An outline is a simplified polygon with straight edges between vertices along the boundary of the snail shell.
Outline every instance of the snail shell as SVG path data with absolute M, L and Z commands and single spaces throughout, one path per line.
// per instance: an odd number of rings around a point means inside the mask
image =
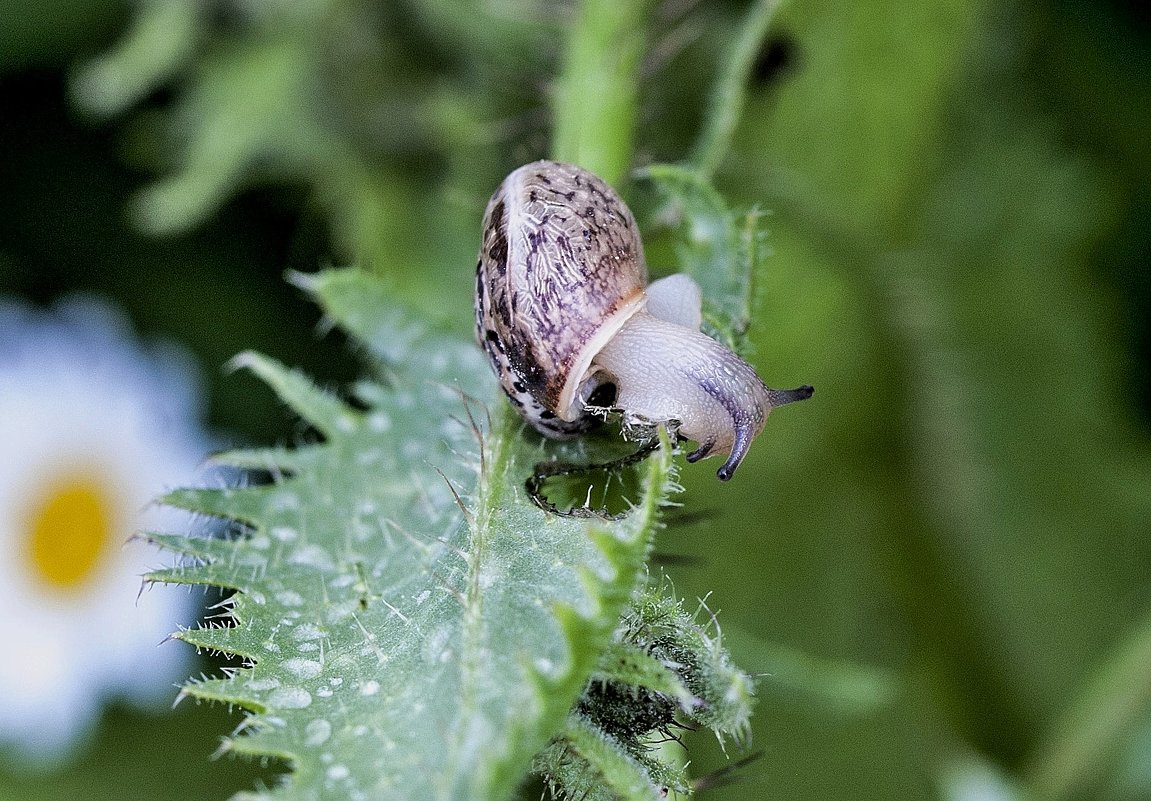
M 546 437 L 573 437 L 602 421 L 586 408 L 597 388 L 615 386 L 614 406 L 622 412 L 625 426 L 679 421 L 678 434 L 699 443 L 687 460 L 729 454 L 717 476 L 726 481 L 734 473 L 773 407 L 811 396 L 811 387 L 783 391 L 766 388 L 751 366 L 718 342 L 700 332 L 701 302 L 699 286 L 687 275 L 673 275 L 648 285 L 640 235 L 630 210 L 614 190 L 595 175 L 577 166 L 540 160 L 514 170 L 497 189 L 486 209 L 477 273 L 476 298 L 477 338 L 489 357 L 503 389 L 524 418 Z

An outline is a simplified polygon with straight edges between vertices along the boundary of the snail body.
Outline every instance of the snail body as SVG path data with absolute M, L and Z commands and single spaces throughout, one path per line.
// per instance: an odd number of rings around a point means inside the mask
M 581 434 L 601 422 L 603 389 L 616 388 L 611 405 L 622 413 L 625 428 L 678 420 L 678 434 L 699 444 L 687 458 L 692 462 L 710 455 L 729 455 L 716 475 L 729 480 L 774 407 L 811 396 L 813 389 L 773 390 L 764 385 L 750 365 L 720 343 L 700 332 L 701 297 L 698 285 L 688 275 L 673 275 L 649 284 L 638 227 L 629 209 L 614 190 L 591 172 L 569 164 L 541 160 L 519 168 L 507 176 L 487 205 L 477 271 L 476 304 L 477 338 L 487 354 L 504 391 L 521 415 L 546 437 L 565 438 Z

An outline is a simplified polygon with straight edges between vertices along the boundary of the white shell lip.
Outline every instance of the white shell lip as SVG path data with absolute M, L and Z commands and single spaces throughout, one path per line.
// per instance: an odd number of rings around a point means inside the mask
M 585 380 L 592 375 L 591 363 L 603 348 L 630 319 L 646 307 L 647 297 L 642 290 L 601 324 L 595 335 L 584 347 L 569 373 L 558 401 L 556 413 L 560 419 L 570 422 L 577 420 L 583 411 L 582 405 L 576 403 L 576 393 Z

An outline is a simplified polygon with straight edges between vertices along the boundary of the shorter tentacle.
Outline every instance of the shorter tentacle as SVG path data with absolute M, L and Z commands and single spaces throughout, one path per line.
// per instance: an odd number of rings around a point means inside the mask
M 715 440 L 711 439 L 700 444 L 700 447 L 686 456 L 686 460 L 690 463 L 693 463 L 707 457 L 715 446 Z

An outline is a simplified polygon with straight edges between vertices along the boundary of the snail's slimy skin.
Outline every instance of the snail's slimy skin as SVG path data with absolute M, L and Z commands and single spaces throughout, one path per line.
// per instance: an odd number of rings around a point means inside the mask
M 603 370 L 616 386 L 615 406 L 623 411 L 625 425 L 654 421 L 679 421 L 678 434 L 696 442 L 699 448 L 687 457 L 690 462 L 713 455 L 729 455 L 717 474 L 723 481 L 731 478 L 775 406 L 811 396 L 810 386 L 783 392 L 767 388 L 750 365 L 720 343 L 692 328 L 663 320 L 645 311 L 635 314 L 596 355 L 592 363 Z
M 595 175 L 573 165 L 540 160 L 511 172 L 494 194 L 485 213 L 483 241 L 477 266 L 476 333 L 507 396 L 527 421 L 546 437 L 565 438 L 584 432 L 601 420 L 587 405 L 594 389 L 607 382 L 617 387 L 613 407 L 622 413 L 626 427 L 678 421 L 678 434 L 699 444 L 689 462 L 717 454 L 729 456 L 716 475 L 729 480 L 774 407 L 811 396 L 811 387 L 780 391 L 766 387 L 749 364 L 718 342 L 700 332 L 701 296 L 699 285 L 687 275 L 670 276 L 646 286 L 646 268 L 636 220 L 615 191 Z
M 681 273 L 665 277 L 654 281 L 646 287 L 647 311 L 655 317 L 699 332 L 702 322 L 702 292 L 697 282 L 689 276 Z

